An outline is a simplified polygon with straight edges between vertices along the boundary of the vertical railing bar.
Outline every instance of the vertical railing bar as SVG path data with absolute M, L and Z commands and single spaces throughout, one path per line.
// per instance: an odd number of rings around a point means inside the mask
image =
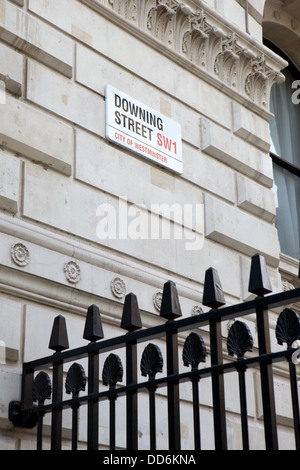
M 201 450 L 201 446 L 200 425 L 200 421 L 199 400 L 199 378 L 194 378 L 196 379 L 192 379 L 192 384 L 193 406 L 193 410 L 194 432 L 194 446 L 195 450 Z
M 180 433 L 180 413 L 179 390 L 179 385 L 178 380 L 174 382 L 168 383 L 167 389 L 168 393 L 168 421 L 169 443 L 169 450 L 180 450 L 181 446 Z M 178 375 L 178 334 L 177 329 L 167 331 L 166 336 L 167 367 L 167 375 Z
M 300 431 L 299 408 L 299 404 L 298 389 L 297 378 L 296 367 L 291 358 L 290 357 L 289 362 L 290 377 L 291 389 L 292 407 L 293 411 L 294 429 L 295 438 L 296 450 L 300 450 Z
M 132 392 L 128 392 L 126 399 L 127 419 L 126 417 L 127 425 L 127 450 L 137 450 L 138 446 L 138 410 L 137 395 L 137 391 Z M 126 384 L 128 385 L 137 384 L 137 341 L 126 343 Z
M 110 406 L 110 450 L 113 451 L 115 450 L 116 442 L 116 416 L 115 409 L 117 396 L 116 394 L 112 394 L 109 398 Z
M 43 411 L 39 411 L 38 413 L 37 432 L 37 445 L 36 450 L 41 452 L 42 448 L 43 428 L 43 421 L 44 415 Z
M 62 428 L 62 407 L 55 407 L 52 411 L 51 437 L 51 450 L 61 450 Z M 63 379 L 63 361 L 55 361 L 53 364 L 53 393 L 52 395 L 53 403 L 60 402 L 62 401 Z
M 246 367 L 242 364 L 237 367 L 239 378 L 239 384 L 240 400 L 241 422 L 242 434 L 243 450 L 249 450 L 249 441 L 248 420 L 247 407 L 246 390 L 245 375 Z
M 150 438 L 150 448 L 151 452 L 156 450 L 156 417 L 155 396 L 155 392 L 157 387 L 155 386 L 150 386 L 148 387 L 149 393 L 149 416 Z
M 273 377 L 272 367 L 272 363 L 260 362 L 260 372 L 264 421 L 266 450 L 278 450 L 278 442 L 276 420 L 275 401 Z M 258 307 L 256 310 L 257 330 L 259 354 L 267 354 L 271 352 L 270 341 L 268 311 Z
M 215 442 L 216 450 L 227 450 L 227 441 L 226 418 L 224 383 L 223 372 L 212 373 L 212 384 L 213 404 L 214 420 Z M 223 363 L 222 344 L 221 324 L 220 320 L 210 320 L 210 336 L 211 358 L 211 365 L 219 365 Z
M 94 400 L 88 400 L 88 415 L 87 438 L 87 450 L 98 450 L 98 440 L 99 418 L 99 404 L 98 399 Z M 98 392 L 99 388 L 99 353 L 98 351 L 90 353 L 88 357 L 88 394 L 90 395 Z
M 72 450 L 77 450 L 78 440 L 78 415 L 79 405 L 78 403 L 72 406 Z
M 33 398 L 32 394 L 34 378 L 34 369 L 27 369 L 25 370 L 23 366 L 22 383 L 22 405 L 23 409 L 32 409 L 33 407 Z

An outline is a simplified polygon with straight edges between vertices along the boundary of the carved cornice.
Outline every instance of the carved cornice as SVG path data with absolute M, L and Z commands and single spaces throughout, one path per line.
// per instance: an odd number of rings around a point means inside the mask
M 222 86 L 223 91 L 232 96 L 238 95 L 238 100 L 251 102 L 257 112 L 263 111 L 268 119 L 269 105 L 269 97 L 272 84 L 284 81 L 284 77 L 279 71 L 284 67 L 284 63 L 261 44 L 256 41 L 223 18 L 209 7 L 198 2 L 202 6 L 193 10 L 191 6 L 175 0 L 80 0 L 101 13 L 105 12 L 107 17 L 109 12 L 119 16 L 118 24 L 122 26 L 120 19 L 131 25 L 131 32 L 151 44 L 159 43 L 161 52 L 185 65 L 192 71 L 216 86 Z

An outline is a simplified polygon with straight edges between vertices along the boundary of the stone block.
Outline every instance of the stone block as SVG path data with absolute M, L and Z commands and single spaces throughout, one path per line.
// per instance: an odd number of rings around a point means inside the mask
M 240 283 L 231 280 L 240 278 L 240 267 L 238 255 L 225 247 L 214 243 L 207 239 L 204 246 L 197 243 L 204 238 L 186 226 L 181 238 L 175 239 L 173 235 L 175 225 L 165 217 L 164 222 L 170 226 L 171 234 L 169 238 L 151 238 L 148 230 L 148 239 L 142 238 L 143 233 L 139 234 L 138 224 L 147 212 L 141 210 L 141 216 L 128 211 L 132 204 L 128 201 L 123 206 L 119 199 L 102 191 L 69 179 L 50 170 L 45 170 L 41 167 L 28 162 L 25 166 L 24 181 L 24 194 L 23 215 L 28 219 L 38 221 L 43 225 L 57 229 L 86 241 L 95 243 L 100 247 L 114 254 L 121 253 L 123 258 L 137 260 L 141 266 L 149 264 L 160 267 L 163 272 L 168 271 L 168 279 L 171 273 L 180 273 L 180 277 L 191 279 L 195 282 L 203 282 L 205 271 L 213 262 L 217 270 L 219 267 L 226 291 L 239 298 L 240 294 Z M 103 210 L 109 207 L 116 216 L 116 234 L 110 232 L 106 238 L 98 232 L 101 221 L 106 223 L 106 214 Z M 123 218 L 128 216 L 128 232 L 123 225 Z M 131 237 L 132 229 L 136 227 L 137 238 Z M 152 227 L 153 220 L 148 218 L 149 231 Z M 102 209 L 103 216 L 99 210 L 99 205 Z
M 171 173 L 157 166 L 148 164 L 148 162 L 113 147 L 103 140 L 82 131 L 77 130 L 76 135 L 76 178 L 88 184 L 100 189 L 117 197 L 124 196 L 133 204 L 143 204 L 149 211 L 153 205 L 160 205 L 162 202 L 171 206 L 176 205 L 180 206 L 180 212 L 184 213 L 184 205 L 191 205 L 202 204 L 202 194 L 195 185 L 176 177 Z M 139 176 L 132 185 L 132 179 L 128 177 L 128 172 Z M 184 222 L 181 219 L 179 223 Z
M 11 0 L 11 1 L 19 6 L 23 7 L 24 5 L 24 0 Z
M 18 210 L 19 196 L 20 174 L 20 160 L 14 156 L 10 155 L 2 150 L 0 150 L 0 209 L 2 209 L 15 214 Z
M 269 124 L 266 120 L 261 118 L 255 113 L 250 111 L 243 106 L 236 102 L 232 102 L 232 114 L 233 112 L 232 121 L 232 130 L 234 134 L 240 137 L 244 140 L 250 143 L 258 148 L 264 152 L 268 153 L 270 149 L 270 131 Z
M 240 138 L 205 118 L 201 118 L 201 150 L 207 154 L 219 160 L 249 177 L 270 188 L 273 186 L 273 168 L 271 158 L 260 150 L 245 142 Z
M 110 59 L 78 43 L 76 49 L 76 81 L 88 88 L 104 96 L 105 85 L 109 84 L 156 110 L 181 124 L 182 130 L 182 139 L 194 146 L 200 147 L 200 132 L 199 127 L 194 125 L 195 121 L 199 121 L 199 114 L 191 107 L 187 104 L 178 101 L 175 97 L 171 97 L 162 90 L 152 85 L 142 77 L 137 75 L 133 75 L 128 69 L 117 64 Z
M 141 78 L 160 90 L 164 91 L 180 100 L 180 110 L 183 102 L 191 108 L 214 120 L 217 115 L 220 123 L 227 128 L 231 128 L 232 116 L 230 105 L 231 100 L 222 91 L 217 89 L 179 65 L 167 57 L 162 58 L 161 53 L 146 43 L 141 43 L 135 36 L 116 25 L 86 6 L 78 2 L 74 5 L 73 0 L 58 0 L 50 2 L 46 0 L 29 0 L 29 9 L 87 45 L 120 66 L 125 70 L 130 71 L 133 75 Z M 57 3 L 62 14 L 57 15 Z M 180 85 L 185 82 L 184 88 Z
M 204 153 L 190 145 L 183 143 L 184 167 L 184 171 L 183 176 L 190 181 L 197 185 L 198 187 L 208 191 L 230 202 L 235 203 L 236 201 L 235 176 L 233 169 L 220 161 Z
M 12 4 L 4 0 L 0 0 L 0 39 L 5 42 L 28 55 L 57 70 L 68 77 L 72 77 L 73 51 L 73 45 L 71 40 L 43 22 L 36 19 L 26 12 Z
M 238 206 L 269 222 L 273 223 L 275 219 L 276 215 L 275 202 L 274 195 L 271 189 L 268 189 L 249 179 L 239 174 L 236 175 L 237 182 Z
M 22 81 L 23 73 L 23 56 L 11 48 L 8 47 L 3 44 L 0 44 L 0 78 L 5 84 L 6 90 L 11 92 L 17 95 L 21 94 Z
M 0 324 L 6 327 L 1 329 L 0 337 L 0 341 L 5 344 L 5 348 L 8 348 L 20 351 L 21 332 L 22 310 L 22 304 L 13 300 L 1 297 L 0 308 Z
M 28 5 L 28 10 L 43 18 L 68 34 L 73 36 L 80 41 L 85 43 L 93 47 L 99 41 L 103 45 L 107 45 L 107 32 L 105 26 L 106 20 L 95 12 L 78 1 L 74 2 L 73 0 L 53 0 L 50 2 L 47 0 L 29 0 Z M 59 8 L 60 14 L 57 14 L 57 9 Z M 102 40 L 100 39 L 102 35 Z
M 205 195 L 205 235 L 208 238 L 249 256 L 259 253 L 265 257 L 267 263 L 272 266 L 277 267 L 279 263 L 279 246 L 277 232 L 276 228 L 272 225 L 242 211 L 220 201 L 208 195 Z
M 8 425 L 8 417 L 9 405 L 10 401 L 21 401 L 21 383 L 22 377 L 20 373 L 15 371 L 14 372 L 6 370 L 0 370 L 1 395 L 0 398 L 0 422 L 3 420 L 7 421 Z
M 51 350 L 48 348 L 55 316 L 56 317 L 62 313 L 54 308 L 44 308 L 41 306 L 27 305 L 26 314 L 25 337 L 26 338 L 24 348 L 24 360 L 25 362 L 37 359 L 51 354 Z M 62 314 L 66 319 L 66 325 L 70 349 L 76 347 L 85 345 L 87 343 L 82 338 L 84 327 L 84 322 L 85 318 L 75 315 L 74 316 Z M 65 371 L 71 366 L 67 363 L 65 367 Z
M 148 163 L 142 159 L 129 154 L 118 149 L 101 139 L 81 130 L 76 130 L 76 178 L 86 183 L 115 195 L 127 195 L 128 199 L 135 203 L 158 203 L 162 201 L 173 203 L 190 204 L 197 201 L 202 203 L 202 196 L 198 188 L 204 188 L 221 196 L 231 202 L 236 202 L 235 180 L 233 171 L 225 165 L 203 154 L 193 147 L 184 144 L 183 148 L 184 158 L 184 174 L 185 180 L 179 179 L 166 171 Z M 128 178 L 128 167 L 132 174 L 138 174 L 134 186 Z M 193 189 L 188 181 L 197 186 Z
M 62 118 L 79 125 L 97 134 L 105 136 L 105 106 L 104 99 L 100 96 L 73 82 L 59 74 L 35 61 L 29 60 L 28 63 L 27 98 L 36 104 L 51 111 Z
M 71 170 L 73 159 L 73 132 L 71 127 L 53 118 L 23 102 L 7 96 L 6 105 L 1 106 L 2 110 L 0 117 L 0 140 L 1 146 L 23 155 L 35 161 L 51 167 L 67 175 L 71 175 Z

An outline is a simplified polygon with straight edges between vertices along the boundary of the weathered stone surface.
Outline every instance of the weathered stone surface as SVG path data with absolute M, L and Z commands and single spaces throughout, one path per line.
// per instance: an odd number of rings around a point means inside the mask
M 68 77 L 72 77 L 73 52 L 72 41 L 68 38 L 43 22 L 36 19 L 24 11 L 5 0 L 0 0 L 0 39 L 5 42 L 49 66 L 54 68 Z
M 1 43 L 0 45 L 0 78 L 5 84 L 6 90 L 11 92 L 17 95 L 21 95 L 21 90 L 23 79 L 23 56 L 17 52 Z
M 208 238 L 232 248 L 232 249 L 251 256 L 258 252 L 264 256 L 269 264 L 276 267 L 279 262 L 279 246 L 276 228 L 271 224 L 264 222 L 257 218 L 219 201 L 211 196 L 206 195 L 205 200 L 205 233 Z
M 20 165 L 20 160 L 4 151 L 0 149 L 0 208 L 11 213 L 15 214 L 18 210 L 19 198 L 20 178 L 21 174 Z
M 5 105 L 1 105 L 0 124 L 0 145 L 4 148 L 6 148 L 23 155 L 31 159 L 49 166 L 67 175 L 71 175 L 71 169 L 73 161 L 73 132 L 71 127 L 60 121 L 23 102 L 7 96 Z
M 42 65 L 35 61 L 29 60 L 28 65 L 27 96 L 29 100 L 40 106 L 49 110 L 64 119 L 77 124 L 97 134 L 105 136 L 105 112 L 104 99 L 100 96 L 73 82 L 54 71 Z
M 202 142 L 201 147 L 202 151 L 214 157 L 249 177 L 255 179 L 267 187 L 271 188 L 273 184 L 273 171 L 271 158 L 265 153 L 249 144 L 242 139 L 205 118 L 201 118 L 201 130 Z
M 260 185 L 254 181 L 247 178 L 239 174 L 236 175 L 237 180 L 238 206 L 259 217 L 269 222 L 274 222 L 276 215 L 275 202 L 274 195 L 271 189 L 268 189 Z

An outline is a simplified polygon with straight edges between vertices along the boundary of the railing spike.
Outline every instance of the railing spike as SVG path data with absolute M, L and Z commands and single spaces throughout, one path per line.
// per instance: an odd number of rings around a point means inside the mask
M 138 329 L 142 328 L 142 324 L 141 319 L 140 312 L 136 295 L 132 293 L 126 295 L 124 304 L 121 324 L 121 328 L 126 330 L 132 332 Z
M 258 296 L 262 296 L 271 292 L 272 292 L 272 288 L 266 265 L 265 258 L 259 254 L 255 254 L 252 258 L 249 282 L 249 286 L 248 288 L 249 292 L 257 295 Z
M 205 274 L 205 278 L 203 295 L 203 299 L 202 301 L 203 305 L 208 306 L 214 309 L 219 307 L 225 305 L 225 299 L 223 291 L 218 272 L 216 269 L 211 267 L 212 268 L 207 269 Z
M 173 281 L 167 281 L 164 285 L 161 307 L 160 312 L 160 316 L 168 319 L 169 320 L 174 320 L 174 319 L 182 316 L 182 314 L 178 295 L 176 285 Z
M 67 331 L 65 318 L 61 315 L 58 315 L 54 320 L 52 331 L 49 343 L 49 349 L 51 349 L 57 352 L 60 352 L 64 350 L 69 348 L 68 336 Z
M 99 340 L 104 338 L 104 336 L 101 319 L 99 307 L 93 304 L 88 308 L 87 313 L 83 338 L 92 342 Z

